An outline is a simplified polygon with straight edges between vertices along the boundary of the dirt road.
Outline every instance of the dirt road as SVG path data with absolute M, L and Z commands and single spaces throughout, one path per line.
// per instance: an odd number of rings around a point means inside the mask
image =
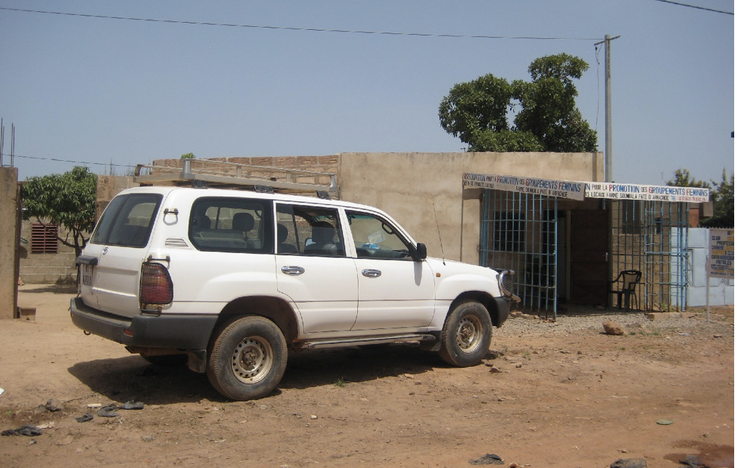
M 648 467 L 675 467 L 690 454 L 699 456 L 703 465 L 714 467 L 734 466 L 734 337 L 732 308 L 713 309 L 710 323 L 703 312 L 690 311 L 681 319 L 648 322 L 638 313 L 638 323 L 626 326 L 624 336 L 603 335 L 601 311 L 590 311 L 586 328 L 574 326 L 577 317 L 564 316 L 555 324 L 515 317 L 495 333 L 490 353 L 482 365 L 462 369 L 447 367 L 435 356 L 410 346 L 386 346 L 292 355 L 279 391 L 266 398 L 250 402 L 227 402 L 210 387 L 205 376 L 180 368 L 157 368 L 115 343 L 83 334 L 70 323 L 67 309 L 74 292 L 29 285 L 20 288 L 20 306 L 37 308 L 36 321 L 0 320 L 0 430 L 16 429 L 26 424 L 43 427 L 41 436 L 0 436 L 0 465 L 4 467 L 121 467 L 218 466 L 309 467 L 313 466 L 464 467 L 490 461 L 497 454 L 507 467 L 608 467 L 618 459 L 645 458 Z M 143 410 L 117 410 L 118 417 L 100 417 L 94 405 L 122 404 L 132 400 L 144 403 Z M 75 420 L 88 412 L 95 417 L 86 423 Z

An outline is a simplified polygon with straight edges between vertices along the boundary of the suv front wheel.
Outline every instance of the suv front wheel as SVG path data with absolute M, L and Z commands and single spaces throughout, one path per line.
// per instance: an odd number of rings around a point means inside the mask
M 441 347 L 439 351 L 440 356 L 446 363 L 460 367 L 472 366 L 479 363 L 487 353 L 490 345 L 492 333 L 492 323 L 488 312 L 483 305 L 475 301 L 467 301 L 459 304 L 452 310 L 447 319 L 441 335 Z
M 279 327 L 268 319 L 257 316 L 247 316 L 234 320 L 220 331 L 212 345 L 207 368 L 207 376 L 214 388 L 225 397 L 235 400 L 247 400 L 261 398 L 272 392 L 278 385 L 285 371 L 287 360 L 287 350 L 286 341 Z

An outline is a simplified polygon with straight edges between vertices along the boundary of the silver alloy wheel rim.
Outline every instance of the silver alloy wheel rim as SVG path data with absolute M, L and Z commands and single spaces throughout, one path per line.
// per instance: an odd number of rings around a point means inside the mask
M 231 359 L 231 368 L 236 378 L 240 381 L 247 384 L 254 384 L 259 382 L 267 376 L 273 366 L 274 358 L 273 350 L 269 342 L 260 337 L 246 337 L 234 348 Z
M 481 342 L 482 332 L 482 326 L 480 321 L 478 318 L 471 316 L 467 316 L 462 319 L 459 324 L 456 335 L 456 342 L 460 349 L 469 354 L 477 349 Z

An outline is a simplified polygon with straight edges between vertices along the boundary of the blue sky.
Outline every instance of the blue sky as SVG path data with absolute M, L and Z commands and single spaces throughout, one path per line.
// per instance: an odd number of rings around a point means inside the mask
M 86 165 L 97 173 L 127 173 L 133 165 L 192 152 L 199 158 L 249 156 L 324 155 L 345 152 L 455 152 L 466 146 L 440 128 L 436 110 L 453 85 L 490 73 L 510 80 L 530 78 L 526 68 L 537 57 L 565 52 L 588 61 L 590 68 L 578 82 L 578 105 L 585 119 L 598 131 L 600 151 L 604 150 L 604 51 L 594 46 L 607 35 L 622 36 L 612 42 L 613 175 L 617 182 L 663 185 L 681 167 L 700 180 L 720 179 L 724 167 L 731 175 L 734 163 L 734 16 L 650 0 L 578 0 L 346 1 L 313 1 L 77 0 L 0 0 L 0 113 L 5 125 L 4 164 L 9 164 L 11 124 L 15 125 L 15 162 L 21 178 L 69 171 L 75 165 Z M 684 3 L 733 13 L 732 0 L 678 0 Z M 430 36 L 292 30 L 287 28 L 382 32 L 426 33 Z M 175 21 L 136 21 L 83 16 L 108 16 Z M 67 15 L 13 11 L 4 8 L 71 13 Z M 519 35 L 553 39 L 515 40 Z M 219 23 L 215 26 L 180 22 Z M 499 36 L 503 38 L 475 38 L 469 36 Z

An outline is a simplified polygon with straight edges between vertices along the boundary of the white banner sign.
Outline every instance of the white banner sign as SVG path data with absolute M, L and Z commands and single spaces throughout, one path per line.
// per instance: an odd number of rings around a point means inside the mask
M 709 189 L 705 188 L 669 186 L 640 185 L 609 182 L 588 182 L 586 185 L 586 198 L 592 198 L 646 200 L 673 202 L 683 202 L 704 203 L 709 201 Z
M 707 276 L 710 277 L 734 279 L 734 230 L 728 229 L 710 229 L 709 234 L 709 256 L 707 262 Z
M 577 200 L 584 200 L 585 182 L 518 177 L 512 176 L 465 173 L 463 179 L 463 186 L 469 188 L 480 188 L 506 191 L 529 194 L 533 194 Z

